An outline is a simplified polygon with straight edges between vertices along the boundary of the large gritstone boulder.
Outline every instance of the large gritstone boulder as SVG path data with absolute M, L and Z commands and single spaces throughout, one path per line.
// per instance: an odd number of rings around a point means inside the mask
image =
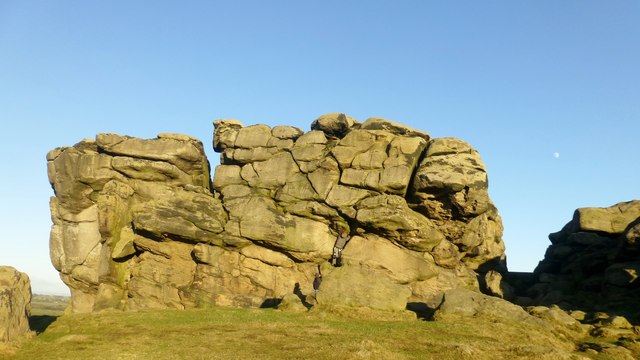
M 212 305 L 247 306 L 270 306 L 297 298 L 307 307 L 315 300 L 342 306 L 361 306 L 384 310 L 402 310 L 409 302 L 437 306 L 445 290 L 463 286 L 478 291 L 477 277 L 506 271 L 501 220 L 487 193 L 487 174 L 478 154 L 469 144 L 455 138 L 433 139 L 426 133 L 385 119 L 373 118 L 360 123 L 345 114 L 331 113 L 316 119 L 308 132 L 290 126 L 244 125 L 238 120 L 216 120 L 212 147 L 222 155 L 210 183 L 208 163 L 201 142 L 185 135 L 162 134 L 156 139 L 146 140 L 108 134 L 48 153 L 49 177 L 56 195 L 50 202 L 54 223 L 51 234 L 51 257 L 63 280 L 71 287 L 73 311 L 86 312 L 109 308 L 181 308 Z M 334 248 L 340 232 L 348 238 L 345 247 Z M 319 271 L 323 276 L 322 285 L 312 288 Z M 334 254 L 340 255 L 337 268 L 329 264 Z

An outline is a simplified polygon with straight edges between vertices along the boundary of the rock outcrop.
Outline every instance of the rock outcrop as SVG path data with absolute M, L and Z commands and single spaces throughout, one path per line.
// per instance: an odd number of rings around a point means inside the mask
M 637 305 L 640 298 L 640 244 L 640 200 L 616 204 L 607 208 L 582 208 L 575 211 L 573 219 L 560 231 L 549 235 L 551 243 L 546 252 L 545 257 L 534 271 L 532 283 L 523 295 L 530 297 L 530 303 L 544 305 L 557 304 L 566 309 L 579 309 L 585 311 L 601 311 L 628 316 L 636 321 L 640 320 L 640 314 Z
M 30 330 L 28 319 L 31 309 L 31 289 L 29 277 L 24 273 L 20 272 L 13 268 L 8 266 L 0 266 L 0 342 L 8 342 L 28 333 Z
M 57 148 L 47 155 L 49 178 L 56 195 L 52 200 L 51 259 L 64 282 L 71 288 L 73 312 L 86 312 L 109 308 L 179 308 L 215 305 L 244 306 L 272 306 L 286 297 L 289 305 L 293 292 L 306 305 L 316 273 L 322 271 L 324 279 L 315 301 L 342 306 L 362 306 L 386 310 L 402 310 L 410 303 L 437 307 L 445 290 L 461 287 L 479 290 L 478 278 L 488 277 L 500 289 L 500 277 L 506 270 L 501 220 L 488 195 L 487 173 L 477 151 L 462 140 L 451 138 L 432 139 L 427 133 L 387 120 L 374 118 L 361 123 L 343 114 L 327 114 L 314 121 L 308 133 L 291 126 L 244 125 L 237 120 L 216 120 L 212 147 L 222 155 L 211 183 L 202 143 L 186 135 L 162 134 L 156 139 L 146 140 L 111 134 L 100 134 L 93 140 L 84 140 L 73 147 Z M 337 235 L 344 230 L 351 236 L 342 254 L 342 267 L 329 265 Z

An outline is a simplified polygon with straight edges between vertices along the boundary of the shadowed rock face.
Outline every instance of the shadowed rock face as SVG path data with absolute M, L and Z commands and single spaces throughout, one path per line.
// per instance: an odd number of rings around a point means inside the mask
M 27 275 L 9 266 L 0 266 L 0 342 L 5 342 L 13 340 L 22 335 L 26 334 L 30 331 L 28 320 L 31 309 L 31 292 L 30 281 Z
M 640 201 L 632 201 L 617 204 L 607 208 L 581 208 L 575 211 L 573 219 L 560 231 L 549 235 L 552 244 L 548 247 L 544 259 L 540 262 L 533 275 L 533 284 L 526 293 L 535 304 L 560 304 L 566 308 L 581 309 L 589 311 L 605 311 L 631 316 L 637 320 L 640 316 L 637 309 L 637 304 L 640 297 L 640 282 L 637 278 L 640 274 Z
M 208 163 L 200 141 L 183 135 L 161 134 L 157 139 L 145 140 L 105 133 L 71 147 L 55 149 L 47 155 L 49 178 L 56 195 L 52 200 L 51 259 L 63 280 L 71 289 L 73 311 L 86 312 L 109 308 L 183 308 L 209 305 L 260 306 L 274 303 L 295 291 L 300 297 L 313 292 L 312 283 L 319 267 L 325 277 L 317 299 L 330 304 L 400 310 L 409 302 L 438 305 L 443 291 L 461 286 L 478 290 L 477 278 L 489 273 L 495 281 L 506 270 L 501 220 L 487 193 L 487 172 L 476 150 L 463 141 L 454 138 L 432 139 L 427 133 L 376 117 L 360 123 L 344 114 L 333 113 L 318 118 L 308 133 L 290 126 L 243 125 L 237 120 L 216 120 L 212 147 L 222 155 L 210 184 Z M 352 236 L 343 251 L 343 266 L 337 269 L 328 264 L 339 230 L 347 228 Z

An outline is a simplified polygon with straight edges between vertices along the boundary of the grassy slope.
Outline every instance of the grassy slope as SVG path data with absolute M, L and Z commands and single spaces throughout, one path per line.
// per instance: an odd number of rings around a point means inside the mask
M 66 315 L 59 318 L 38 336 L 22 343 L 17 351 L 6 359 L 269 359 L 561 359 L 574 349 L 573 343 L 560 335 L 536 331 L 523 324 L 490 322 L 474 319 L 449 322 L 436 322 L 397 320 L 390 321 L 353 319 L 320 313 L 293 314 L 267 309 L 247 309 L 214 308 L 183 311 L 167 310 Z
M 0 344 L 0 358 L 5 359 L 170 359 L 435 359 L 595 359 L 602 360 L 620 358 L 601 354 L 573 353 L 576 347 L 575 342 L 560 333 L 533 327 L 520 323 L 466 318 L 444 322 L 432 322 L 407 320 L 407 316 L 365 312 L 330 313 L 320 310 L 301 314 L 282 312 L 270 309 L 245 309 L 219 308 L 188 310 L 161 310 L 134 312 L 107 312 L 96 314 L 80 314 L 60 316 L 69 301 L 68 297 L 34 296 L 31 323 L 35 335 L 12 344 Z

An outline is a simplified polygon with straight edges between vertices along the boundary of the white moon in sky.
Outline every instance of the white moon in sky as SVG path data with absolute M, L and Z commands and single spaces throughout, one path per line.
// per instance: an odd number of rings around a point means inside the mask
M 554 152 L 553 155 L 554 158 L 558 158 L 560 157 L 560 153 L 558 152 Z

